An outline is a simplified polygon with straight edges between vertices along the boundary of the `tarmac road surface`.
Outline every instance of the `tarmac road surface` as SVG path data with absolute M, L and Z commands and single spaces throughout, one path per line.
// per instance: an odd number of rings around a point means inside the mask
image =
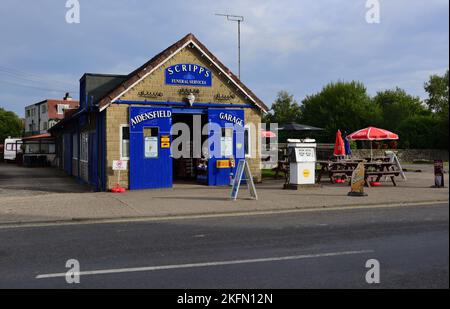
M 361 288 L 449 288 L 449 204 L 445 203 L 438 205 L 409 206 L 390 208 L 335 210 L 285 214 L 251 215 L 232 217 L 187 219 L 164 221 L 87 224 L 37 227 L 15 227 L 0 229 L 0 288 Z M 70 259 L 77 259 L 80 264 L 81 275 L 79 284 L 66 284 L 66 262 Z M 367 270 L 366 261 L 370 259 L 376 259 L 380 265 L 380 284 L 368 284 L 365 279 Z

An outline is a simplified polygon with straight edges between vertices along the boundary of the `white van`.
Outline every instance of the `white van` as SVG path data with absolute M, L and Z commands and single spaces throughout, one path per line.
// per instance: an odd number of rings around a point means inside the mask
M 7 161 L 14 161 L 16 158 L 17 153 L 22 153 L 22 147 L 21 149 L 22 144 L 22 140 L 19 138 L 10 138 L 10 137 L 5 139 L 4 146 L 4 160 Z

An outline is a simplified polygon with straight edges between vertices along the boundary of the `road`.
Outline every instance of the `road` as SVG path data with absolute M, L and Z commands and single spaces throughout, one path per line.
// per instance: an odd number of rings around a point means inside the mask
M 296 213 L 138 222 L 88 224 L 32 227 L 0 228 L 0 288 L 239 288 L 449 288 L 449 207 L 448 203 L 439 205 L 408 206 L 388 208 L 300 212 Z M 64 274 L 67 270 L 65 264 L 67 259 L 78 259 L 82 273 L 79 284 L 66 284 Z M 365 264 L 368 259 L 377 259 L 380 264 L 380 284 L 368 284 L 365 279 L 367 269 Z

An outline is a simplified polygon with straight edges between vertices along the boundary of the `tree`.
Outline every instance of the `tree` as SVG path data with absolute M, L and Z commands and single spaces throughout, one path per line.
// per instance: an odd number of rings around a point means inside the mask
M 350 133 L 359 129 L 372 125 L 376 126 L 381 123 L 382 113 L 380 107 L 372 101 L 367 92 L 365 87 L 362 83 L 354 81 L 350 82 L 338 81 L 340 82 L 327 84 L 319 93 L 307 97 L 302 101 L 301 110 L 301 122 L 306 124 L 324 128 L 326 132 L 326 139 L 329 141 L 334 141 L 335 134 L 338 129 Z
M 423 115 L 421 116 L 430 115 L 430 113 L 422 103 L 419 97 L 415 97 L 408 94 L 403 90 L 397 87 L 396 89 L 381 91 L 373 98 L 375 104 L 379 105 L 382 111 L 382 117 L 383 117 L 381 125 L 382 127 L 391 131 L 396 132 L 401 122 L 414 116 Z
M 416 115 L 404 120 L 400 123 L 398 128 L 399 140 L 399 144 L 401 148 L 432 149 L 442 148 L 440 141 L 441 137 L 440 126 L 440 120 L 432 114 L 428 115 Z
M 448 119 L 449 105 L 449 70 L 442 76 L 434 75 L 430 76 L 429 81 L 425 83 L 424 87 L 429 96 L 429 97 L 426 101 L 427 106 L 428 104 L 429 109 L 437 113 L 446 114 Z
M 440 139 L 439 144 L 440 148 L 449 149 L 449 69 L 443 76 L 434 75 L 430 76 L 429 81 L 425 83 L 424 87 L 428 95 L 428 99 L 426 99 L 426 103 L 431 111 L 433 111 L 440 120 L 439 125 L 439 133 Z
M 295 101 L 294 97 L 286 91 L 281 91 L 277 93 L 277 97 L 271 108 L 271 112 L 265 116 L 265 123 L 278 123 L 280 124 L 299 121 L 300 115 L 300 108 L 299 104 Z
M 10 111 L 6 111 L 5 109 L 1 108 L 0 109 L 0 143 L 3 143 L 5 139 L 9 136 L 15 137 L 19 137 L 22 136 L 23 129 L 23 125 L 21 119 L 14 113 Z

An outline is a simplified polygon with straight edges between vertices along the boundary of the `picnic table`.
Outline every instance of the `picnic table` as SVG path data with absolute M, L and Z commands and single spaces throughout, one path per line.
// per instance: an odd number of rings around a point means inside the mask
M 317 173 L 317 182 L 320 183 L 323 176 L 327 174 L 333 184 L 336 178 L 345 179 L 343 180 L 351 178 L 353 172 L 361 161 L 359 160 L 344 160 L 340 161 L 317 161 L 317 163 L 320 167 Z M 393 162 L 387 162 L 383 160 L 379 160 L 381 161 L 364 162 L 365 172 L 365 184 L 370 187 L 370 178 L 374 178 L 377 183 L 384 177 L 389 177 L 394 186 L 396 186 L 395 177 L 400 175 L 400 171 L 396 169 L 396 164 Z
M 283 174 L 285 179 L 286 179 L 289 173 L 289 162 L 286 160 L 279 160 L 277 166 L 271 170 L 275 171 L 275 179 L 278 179 L 279 174 L 281 173 Z
M 389 162 L 391 161 L 391 157 L 384 157 L 386 156 L 380 157 L 380 156 L 378 157 L 365 157 L 364 160 L 368 162 L 380 162 L 378 161 L 385 162 Z

